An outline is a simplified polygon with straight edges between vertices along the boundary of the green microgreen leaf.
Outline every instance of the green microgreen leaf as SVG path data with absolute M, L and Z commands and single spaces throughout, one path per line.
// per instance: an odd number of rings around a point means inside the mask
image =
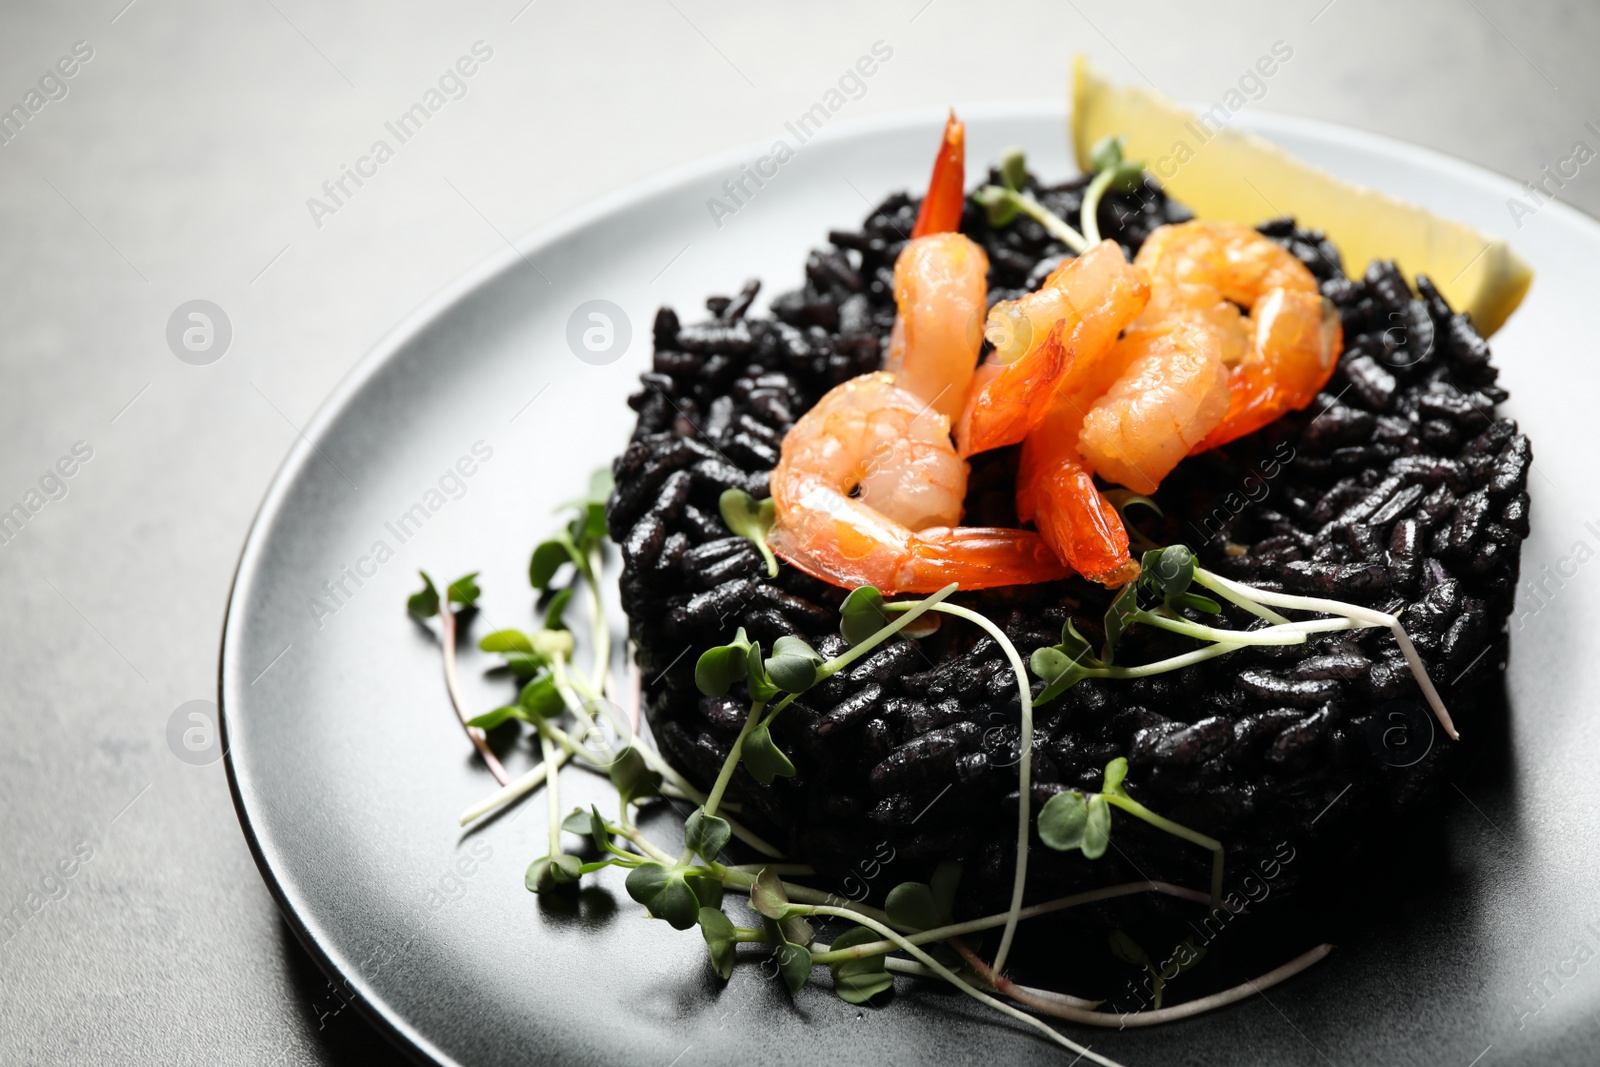
M 479 643 L 480 650 L 494 653 L 517 652 L 532 654 L 534 650 L 532 642 L 526 633 L 515 629 L 503 629 L 492 632 L 481 639 Z
M 586 833 L 594 843 L 597 849 L 604 851 L 609 851 L 613 850 L 611 835 L 597 806 L 592 804 L 590 810 L 586 813 L 587 823 L 583 830 L 574 832 Z
M 730 978 L 736 961 L 736 933 L 733 924 L 719 908 L 702 907 L 698 913 L 697 920 L 708 949 L 713 970 L 724 982 Z
M 791 995 L 796 995 L 808 980 L 813 966 L 811 953 L 807 948 L 785 941 L 778 946 L 775 954 L 780 972 Z
M 625 804 L 647 797 L 659 795 L 663 776 L 650 768 L 636 747 L 631 744 L 615 758 L 608 771 L 610 779 Z
M 525 887 L 535 893 L 546 893 L 577 884 L 581 876 L 583 863 L 578 857 L 565 854 L 538 858 L 529 867 L 525 875 Z
M 1088 798 L 1087 807 L 1087 818 L 1080 846 L 1080 850 L 1087 859 L 1099 859 L 1109 847 L 1111 832 L 1111 821 L 1110 806 L 1103 795 L 1096 794 Z
M 1105 640 L 1100 657 L 1104 664 L 1113 664 L 1116 648 L 1121 638 L 1140 610 L 1137 598 L 1138 582 L 1130 582 L 1122 588 L 1106 612 L 1104 622 Z
M 592 816 L 590 811 L 580 808 L 575 808 L 563 821 L 561 825 L 564 831 L 583 836 L 589 836 L 591 832 L 591 826 Z
M 545 670 L 544 660 L 536 654 L 516 651 L 502 653 L 505 667 L 520 679 L 527 679 Z
M 552 597 L 545 610 L 542 621 L 543 629 L 548 630 L 563 630 L 567 629 L 563 618 L 565 611 L 572 599 L 574 591 L 572 586 L 559 591 Z
M 1128 760 L 1124 757 L 1118 757 L 1108 762 L 1104 770 L 1104 776 L 1102 792 L 1109 795 L 1128 796 L 1123 786 L 1129 769 Z
M 481 594 L 481 590 L 475 580 L 480 572 L 472 572 L 450 583 L 447 589 L 447 595 L 450 602 L 464 608 L 473 607 Z
M 715 862 L 731 838 L 731 827 L 727 821 L 715 815 L 708 815 L 703 808 L 698 808 L 688 818 L 684 826 L 685 846 L 708 862 Z
M 750 887 L 751 907 L 760 914 L 769 919 L 778 920 L 786 916 L 789 905 L 787 894 L 782 885 L 781 878 L 769 868 L 764 868 Z
M 1125 138 L 1115 135 L 1108 135 L 1100 139 L 1091 149 L 1090 161 L 1095 173 L 1120 165 L 1123 161 L 1122 150 Z
M 1156 592 L 1169 610 L 1175 612 L 1184 608 L 1213 614 L 1220 613 L 1221 607 L 1215 601 L 1202 595 L 1189 592 L 1196 570 L 1196 560 L 1193 552 L 1181 543 L 1145 552 L 1141 561 L 1140 581 Z
M 752 542 L 761 554 L 766 563 L 768 576 L 776 578 L 778 572 L 778 562 L 767 542 L 776 521 L 775 502 L 770 498 L 757 501 L 743 490 L 730 488 L 722 493 L 719 499 L 719 510 L 724 522 L 731 532 Z
M 1035 675 L 1046 681 L 1046 688 L 1035 698 L 1034 705 L 1038 707 L 1052 700 L 1087 676 L 1089 671 L 1103 666 L 1101 660 L 1094 656 L 1088 642 L 1077 630 L 1070 617 L 1063 626 L 1061 644 L 1036 650 L 1030 658 L 1030 666 Z
M 546 590 L 563 564 L 570 562 L 576 563 L 578 555 L 576 547 L 567 536 L 563 534 L 540 543 L 535 549 L 530 560 L 529 576 L 530 582 L 535 589 L 542 591 Z
M 701 907 L 721 908 L 725 887 L 721 879 L 707 867 L 688 867 L 682 869 L 687 882 Z
M 875 996 L 892 988 L 892 979 L 887 972 L 882 954 L 858 958 L 836 961 L 830 965 L 836 994 L 848 1003 L 857 1005 L 865 1003 Z M 863 926 L 854 926 L 839 936 L 830 947 L 830 952 L 882 940 L 879 935 Z
M 1002 183 L 1008 190 L 1019 191 L 1024 187 L 1027 178 L 1025 152 L 1019 147 L 1012 147 L 1001 153 L 998 169 Z
M 1020 210 L 1014 190 L 1000 186 L 986 185 L 972 193 L 972 199 L 985 209 L 987 219 L 991 227 L 999 228 L 1009 225 L 1016 217 Z
M 547 660 L 557 656 L 570 656 L 574 650 L 575 642 L 573 635 L 567 630 L 542 629 L 531 636 L 535 654 Z
M 528 681 L 519 693 L 518 706 L 526 712 L 530 722 L 536 719 L 548 719 L 558 717 L 564 709 L 564 703 L 551 675 L 541 674 Z
M 760 642 L 753 642 L 746 651 L 746 680 L 747 690 L 752 700 L 766 702 L 777 696 L 779 689 L 767 675 Z
M 502 706 L 468 720 L 467 725 L 486 731 L 493 730 L 513 718 L 525 720 L 525 715 L 522 709 L 516 706 Z
M 767 726 L 763 724 L 753 728 L 744 740 L 741 751 L 741 759 L 745 767 L 754 778 L 763 785 L 770 784 L 776 777 L 793 777 L 796 772 L 794 765 L 776 745 Z
M 1124 962 L 1140 966 L 1149 966 L 1150 959 L 1146 951 L 1140 946 L 1123 930 L 1117 929 L 1110 932 L 1108 939 L 1110 949 L 1113 955 Z
M 705 696 L 718 697 L 725 695 L 735 682 L 746 676 L 748 671 L 748 655 L 751 645 L 742 626 L 731 643 L 712 648 L 701 654 L 696 664 L 695 677 L 697 687 Z
M 920 930 L 932 929 L 940 924 L 940 910 L 930 886 L 920 882 L 905 882 L 891 889 L 885 901 L 885 911 L 891 924 L 895 926 Z
M 411 616 L 418 619 L 426 619 L 438 613 L 439 597 L 430 577 L 425 572 L 419 571 L 424 583 L 423 589 L 408 598 L 407 609 Z
M 764 666 L 766 674 L 773 684 L 783 691 L 801 693 L 808 689 L 815 683 L 818 665 L 822 662 L 822 657 L 802 638 L 791 635 L 779 637 L 774 646 L 772 656 L 766 659 Z
M 866 640 L 890 622 L 890 617 L 884 606 L 884 600 L 879 590 L 871 586 L 862 586 L 852 591 L 841 604 L 840 611 L 841 620 L 840 631 L 847 643 L 853 646 Z
M 625 887 L 631 898 L 645 906 L 653 917 L 664 919 L 676 929 L 685 930 L 696 924 L 701 905 L 694 891 L 689 885 L 682 868 L 668 868 L 656 861 L 647 861 L 634 868 L 625 880 Z
M 1069 851 L 1080 848 L 1087 823 L 1088 811 L 1087 800 L 1081 792 L 1073 790 L 1056 793 L 1044 804 L 1037 817 L 1038 832 L 1042 841 L 1047 847 L 1060 851 Z

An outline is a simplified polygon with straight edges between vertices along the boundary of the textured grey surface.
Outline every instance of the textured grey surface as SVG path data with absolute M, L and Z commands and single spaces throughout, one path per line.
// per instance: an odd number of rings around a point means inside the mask
M 1295 50 L 1256 107 L 1341 121 L 1451 152 L 1524 180 L 1569 157 L 1577 140 L 1600 146 L 1600 75 L 1587 52 L 1600 32 L 1600 9 L 1585 3 L 1524 8 L 1498 0 L 1402 5 L 1346 0 L 1270 5 L 1013 4 L 1004 8 L 945 0 L 813 5 L 783 12 L 707 2 L 429 4 L 117 1 L 0 14 L 0 104 L 18 100 L 79 40 L 94 54 L 0 153 L 0 323 L 0 509 L 19 501 L 80 440 L 93 453 L 0 553 L 11 602 L 1 639 L 0 910 L 22 918 L 0 935 L 0 1062 L 364 1062 L 386 1052 L 292 942 L 247 852 L 219 764 L 192 766 L 168 749 L 168 721 L 182 703 L 214 697 L 217 636 L 236 554 L 267 481 L 312 411 L 358 357 L 419 301 L 512 238 L 603 192 L 712 151 L 777 134 L 879 39 L 895 53 L 846 111 L 857 117 L 946 101 L 1058 96 L 1072 51 L 1085 50 L 1110 74 L 1195 100 L 1217 100 L 1276 39 Z M 305 204 L 480 39 L 494 52 L 423 130 L 318 227 Z M 207 367 L 183 363 L 167 348 L 168 315 L 196 297 L 216 302 L 233 324 L 231 348 Z M 1600 172 L 1586 165 L 1561 192 L 1572 204 L 1600 212 Z

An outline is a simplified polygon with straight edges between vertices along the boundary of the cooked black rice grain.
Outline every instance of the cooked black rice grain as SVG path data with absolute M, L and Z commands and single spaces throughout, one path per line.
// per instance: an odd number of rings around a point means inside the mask
M 1207 567 L 1266 588 L 1332 597 L 1399 612 L 1467 740 L 1458 746 L 1435 729 L 1392 636 L 1382 629 L 1317 635 L 1303 646 L 1244 650 L 1172 674 L 1136 681 L 1086 681 L 1036 714 L 1033 804 L 1063 789 L 1098 789 L 1106 762 L 1128 757 L 1128 788 L 1149 807 L 1225 842 L 1232 879 L 1271 861 L 1284 847 L 1319 859 L 1282 865 L 1274 890 L 1291 890 L 1431 807 L 1459 750 L 1486 731 L 1507 652 L 1506 625 L 1528 522 L 1529 440 L 1495 410 L 1504 398 L 1485 342 L 1423 276 L 1411 287 L 1393 263 L 1379 262 L 1351 279 L 1325 236 L 1279 219 L 1260 228 L 1308 266 L 1342 316 L 1346 347 L 1334 377 L 1312 406 L 1228 447 L 1184 461 L 1157 492 L 1166 516 L 1152 536 L 1192 546 Z M 835 628 L 843 591 L 785 566 L 770 580 L 753 545 L 728 533 L 717 516 L 717 496 L 731 486 L 762 497 L 784 433 L 829 388 L 879 366 L 893 319 L 892 266 L 913 225 L 918 202 L 902 194 L 885 199 L 856 231 L 830 233 L 831 246 L 807 257 L 803 287 L 774 297 L 769 316 L 749 316 L 758 283 L 707 302 L 713 317 L 689 326 L 664 307 L 654 323 L 655 363 L 630 401 L 639 423 L 618 460 L 607 521 L 623 556 L 622 594 L 644 679 L 648 721 L 668 758 L 704 786 L 712 780 L 740 726 L 743 705 L 701 697 L 692 680 L 699 651 L 728 640 L 738 626 L 765 644 L 797 632 L 828 656 L 844 648 Z M 945 857 L 964 861 L 967 904 L 993 909 L 1007 900 L 1013 866 L 1019 723 L 1013 679 L 997 646 L 973 627 L 948 619 L 932 637 L 890 644 L 796 701 L 774 727 L 799 774 L 761 787 L 740 770 L 731 788 L 746 814 L 847 892 L 889 845 L 909 878 Z M 1114 849 L 1096 863 L 1033 846 L 1029 898 L 1144 877 L 1205 886 L 1209 856 L 1131 819 L 1118 818 Z M 1024 654 L 1055 640 L 1069 615 L 1096 642 L 1108 592 L 1076 579 L 958 596 L 1002 626 Z M 1069 252 L 1026 217 L 996 231 L 969 201 L 961 228 L 989 251 L 991 302 L 1034 288 Z M 1100 227 L 1131 255 L 1154 228 L 1190 214 L 1150 185 L 1104 203 Z M 1010 525 L 1015 448 L 974 459 L 967 522 Z M 1125 662 L 1145 661 L 1192 648 L 1192 642 L 1156 631 L 1129 637 Z M 1077 218 L 1084 182 L 1031 187 L 1058 215 Z M 1230 608 L 1227 624 L 1244 627 L 1251 618 Z

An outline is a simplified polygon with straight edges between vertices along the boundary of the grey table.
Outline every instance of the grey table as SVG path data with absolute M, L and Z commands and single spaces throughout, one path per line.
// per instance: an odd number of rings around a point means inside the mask
M 1600 71 L 1588 53 L 1600 36 L 1600 7 L 1583 2 L 1522 6 L 1503 0 L 1304 0 L 1275 4 L 973 3 L 939 0 L 765 6 L 696 0 L 311 3 L 307 0 L 100 0 L 54 10 L 10 5 L 0 17 L 0 104 L 23 108 L 0 114 L 0 513 L 19 503 L 28 521 L 0 529 L 0 570 L 11 607 L 0 619 L 0 1062 L 364 1063 L 394 1055 L 328 985 L 282 923 L 245 846 L 215 751 L 183 705 L 214 698 L 218 633 L 237 552 L 267 481 L 314 408 L 366 349 L 414 305 L 494 249 L 573 206 L 678 162 L 775 134 L 878 40 L 893 56 L 849 109 L 859 117 L 930 103 L 1061 95 L 1074 50 L 1117 77 L 1195 101 L 1220 100 L 1278 40 L 1293 54 L 1248 105 L 1345 122 L 1457 154 L 1522 180 L 1543 180 L 1583 142 L 1600 148 Z M 430 90 L 442 87 L 440 108 L 402 144 L 384 131 Z M 1600 213 L 1600 168 L 1582 168 L 1556 192 L 1581 208 Z M 183 305 L 209 300 L 211 333 Z M 380 137 L 398 146 L 380 162 L 369 151 Z

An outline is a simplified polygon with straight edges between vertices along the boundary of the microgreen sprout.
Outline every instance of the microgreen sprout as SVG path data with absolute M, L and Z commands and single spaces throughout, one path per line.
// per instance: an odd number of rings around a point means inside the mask
M 460 688 L 456 660 L 458 613 L 473 609 L 482 591 L 476 583 L 477 572 L 466 575 L 449 584 L 443 597 L 439 595 L 430 576 L 425 572 L 419 572 L 424 584 L 423 589 L 409 597 L 407 603 L 407 613 L 420 622 L 437 615 L 440 625 L 440 643 L 447 692 L 456 715 L 483 762 L 501 786 L 508 784 L 509 777 L 501 762 L 489 746 L 484 729 L 471 724 Z
M 1024 185 L 1026 177 L 1025 160 L 1020 149 L 1011 149 L 1003 156 L 1000 168 L 1001 185 L 985 185 L 972 193 L 972 199 L 985 209 L 990 225 L 998 228 L 1010 224 L 1019 212 L 1037 221 L 1052 237 L 1064 244 L 1076 254 L 1082 254 L 1093 243 L 1042 204 Z
M 1085 191 L 1080 216 L 1080 223 L 1084 237 L 1089 244 L 1099 243 L 1098 207 L 1107 189 L 1124 193 L 1134 191 L 1143 180 L 1144 166 L 1143 161 L 1128 161 L 1123 158 L 1122 151 L 1124 140 L 1119 136 L 1108 136 L 1100 140 L 1091 151 L 1091 164 L 1097 172 Z
M 761 554 L 766 564 L 768 577 L 776 577 L 778 573 L 778 562 L 767 540 L 775 523 L 775 505 L 771 497 L 758 501 L 742 489 L 731 488 L 724 491 L 719 498 L 719 510 L 724 522 L 732 533 L 750 540 Z
M 1151 811 L 1128 794 L 1123 784 L 1128 772 L 1128 762 L 1123 756 L 1109 761 L 1104 771 L 1102 791 L 1087 795 L 1075 790 L 1062 791 L 1050 798 L 1040 810 L 1038 821 L 1040 838 L 1048 847 L 1060 851 L 1080 851 L 1086 859 L 1098 859 L 1107 851 L 1112 833 L 1111 807 L 1116 807 L 1163 831 L 1208 849 L 1213 853 L 1210 904 L 1214 908 L 1221 904 L 1224 863 L 1224 847 L 1220 842 Z

